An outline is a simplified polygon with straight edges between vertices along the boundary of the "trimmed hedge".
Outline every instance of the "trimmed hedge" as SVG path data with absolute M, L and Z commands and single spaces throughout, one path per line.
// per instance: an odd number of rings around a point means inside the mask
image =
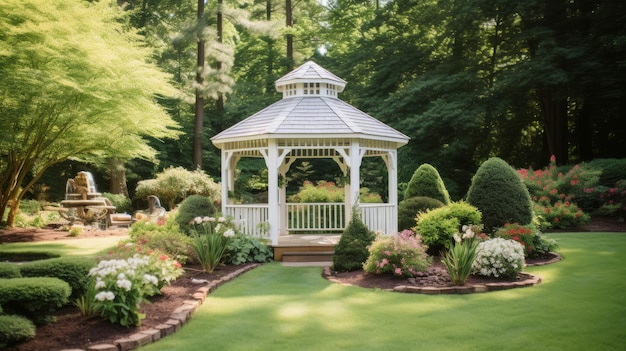
M 506 223 L 518 223 L 522 225 L 531 224 L 533 217 L 532 202 L 527 188 L 518 174 L 507 162 L 497 157 L 492 157 L 481 165 L 474 176 L 467 194 L 467 202 L 481 210 L 485 233 L 492 233 L 496 228 L 501 227 Z
M 90 269 L 97 265 L 96 260 L 88 257 L 79 257 L 67 256 L 58 258 L 30 262 L 21 266 L 20 270 L 23 277 L 52 277 L 60 279 L 68 283 L 72 289 L 70 298 L 74 299 L 84 295 L 90 280 L 88 275 Z
M 407 186 L 404 196 L 405 200 L 417 196 L 423 196 L 433 198 L 440 201 L 445 205 L 450 204 L 450 196 L 440 175 L 436 168 L 429 164 L 424 164 L 420 165 L 413 175 Z
M 20 343 L 35 338 L 36 329 L 35 325 L 25 317 L 16 315 L 0 315 L 0 349 Z
M 21 275 L 19 267 L 15 264 L 14 263 L 0 262 L 0 278 L 8 279 L 11 278 L 17 278 L 21 277 Z
M 71 291 L 69 284 L 57 278 L 45 277 L 40 277 L 36 278 L 24 278 L 4 279 L 0 280 L 0 304 L 3 308 L 5 313 L 22 315 L 28 318 L 37 324 L 43 324 L 49 322 L 53 313 L 68 302 Z
M 19 262 L 40 260 L 60 257 L 61 255 L 47 252 L 29 251 L 16 251 L 14 252 L 10 251 L 5 252 L 0 252 L 0 261 Z
M 402 201 L 398 205 L 398 230 L 401 231 L 407 229 L 412 229 L 416 224 L 416 218 L 419 213 L 432 209 L 439 208 L 445 206 L 441 201 L 433 198 L 422 196 L 416 196 L 414 197 L 408 198 Z

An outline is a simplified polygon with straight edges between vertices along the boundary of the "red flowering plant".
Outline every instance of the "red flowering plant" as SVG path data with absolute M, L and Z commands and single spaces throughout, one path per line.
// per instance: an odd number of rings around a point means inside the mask
M 581 198 L 587 189 L 597 183 L 599 172 L 575 164 L 567 171 L 559 169 L 556 164 L 556 158 L 552 156 L 548 167 L 540 170 L 526 169 L 521 169 L 517 171 L 529 191 L 531 198 L 535 204 L 534 209 L 541 222 L 541 228 L 563 228 L 580 226 L 588 223 L 590 219 L 575 203 L 576 199 Z
M 610 188 L 604 192 L 600 194 L 600 198 L 603 203 L 602 208 L 598 211 L 602 214 L 612 216 L 616 216 L 623 219 L 626 215 L 626 180 L 621 180 L 616 183 L 615 187 Z
M 495 236 L 519 242 L 523 246 L 525 258 L 536 257 L 540 257 L 558 248 L 556 241 L 545 236 L 538 230 L 536 226 L 532 224 L 522 225 L 518 223 L 507 223 L 496 231 Z

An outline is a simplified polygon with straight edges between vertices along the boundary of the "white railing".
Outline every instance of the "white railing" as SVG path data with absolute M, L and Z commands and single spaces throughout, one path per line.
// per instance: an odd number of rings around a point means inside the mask
M 234 223 L 238 226 L 239 230 L 244 234 L 254 237 L 269 239 L 268 224 L 268 204 L 252 204 L 250 205 L 226 205 L 226 215 L 232 218 Z
M 345 227 L 345 205 L 342 203 L 287 203 L 287 229 L 290 233 L 299 231 L 320 232 L 341 232 Z
M 287 215 L 286 229 L 289 233 L 306 232 L 320 232 L 329 233 L 342 232 L 346 227 L 345 214 L 345 205 L 341 203 L 286 203 Z M 226 216 L 230 216 L 239 228 L 242 233 L 255 237 L 269 239 L 268 204 L 249 204 L 247 205 L 226 205 Z M 371 204 L 360 204 L 361 217 L 363 221 L 370 230 L 382 232 L 386 234 L 392 234 L 397 232 L 397 213 L 393 205 L 387 204 Z
M 385 234 L 393 234 L 397 232 L 397 212 L 393 205 L 389 204 L 371 203 L 367 203 L 365 204 L 360 204 L 361 217 L 364 223 L 370 230 L 379 231 Z

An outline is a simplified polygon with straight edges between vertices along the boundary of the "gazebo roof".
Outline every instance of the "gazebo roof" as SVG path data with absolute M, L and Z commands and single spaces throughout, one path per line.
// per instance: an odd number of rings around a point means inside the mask
M 225 142 L 256 139 L 285 138 L 359 138 L 390 141 L 403 145 L 409 141 L 408 137 L 356 108 L 338 99 L 335 93 L 342 91 L 346 83 L 342 80 L 313 62 L 309 61 L 276 81 L 277 90 L 284 92 L 283 99 L 271 105 L 211 138 L 214 144 L 219 147 Z M 292 89 L 289 96 L 285 93 L 287 89 Z

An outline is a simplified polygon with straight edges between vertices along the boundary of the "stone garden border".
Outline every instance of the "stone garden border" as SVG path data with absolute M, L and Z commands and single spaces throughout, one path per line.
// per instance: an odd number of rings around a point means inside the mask
M 222 277 L 218 280 L 212 281 L 196 290 L 191 299 L 183 302 L 183 304 L 172 312 L 169 320 L 162 324 L 158 325 L 152 329 L 141 331 L 123 338 L 115 340 L 112 344 L 96 344 L 88 346 L 86 349 L 65 349 L 60 351 L 124 351 L 133 350 L 145 345 L 155 342 L 166 336 L 173 334 L 181 329 L 181 328 L 192 316 L 195 313 L 205 300 L 207 295 L 221 285 L 236 278 L 246 272 L 259 266 L 261 264 L 252 264 L 237 270 L 227 275 Z

